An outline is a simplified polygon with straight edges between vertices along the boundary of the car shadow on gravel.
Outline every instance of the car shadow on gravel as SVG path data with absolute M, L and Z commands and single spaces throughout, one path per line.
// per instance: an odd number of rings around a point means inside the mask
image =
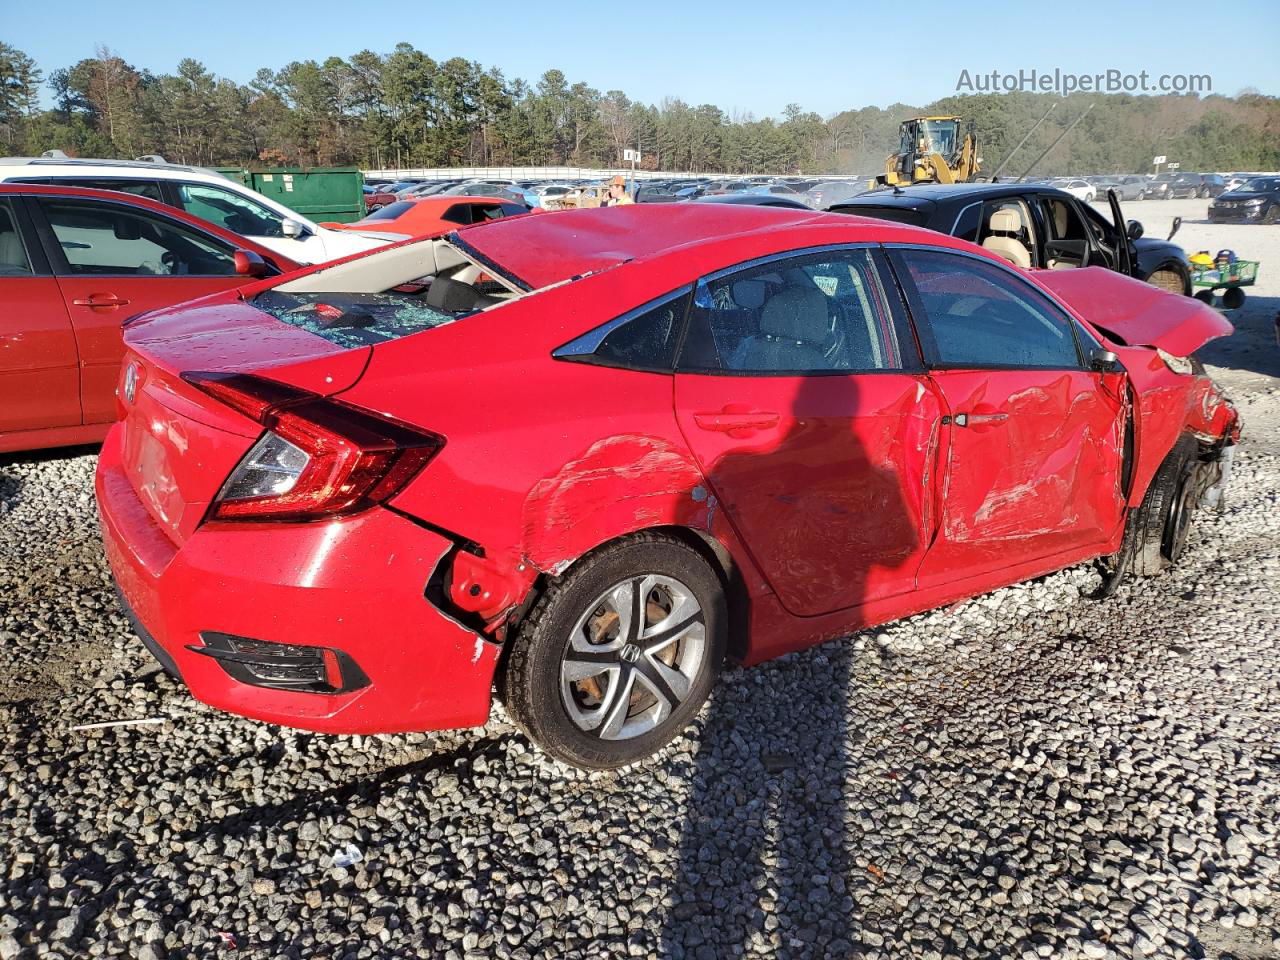
M 820 648 L 782 658 L 762 669 L 724 678 L 704 713 L 680 842 L 678 874 L 661 938 L 662 957 L 705 959 L 749 954 L 779 957 L 847 957 L 866 936 L 849 891 L 851 837 L 860 829 L 851 819 L 846 792 L 849 744 L 862 740 L 864 733 L 847 725 L 850 656 Z M 785 575 L 810 577 L 817 591 L 837 584 L 840 601 L 852 607 L 865 601 L 868 576 L 876 567 L 903 570 L 914 562 L 918 525 L 907 509 L 899 476 L 879 464 L 850 431 L 843 467 L 859 480 L 853 485 L 832 484 L 829 443 L 805 425 L 818 409 L 853 409 L 857 388 L 856 377 L 841 378 L 846 393 L 837 397 L 815 377 L 803 381 L 791 406 L 796 428 L 767 450 L 768 462 L 753 454 L 732 454 L 715 463 L 710 478 L 714 487 L 719 476 L 749 477 L 775 499 L 768 513 L 791 533 L 772 542 L 790 555 L 761 561 L 785 569 Z M 824 689 L 802 689 L 815 661 L 824 665 Z M 836 568 L 833 558 L 859 556 L 858 569 Z
M 1280 378 L 1280 346 L 1277 342 L 1277 319 L 1280 315 L 1280 297 L 1254 296 L 1250 294 L 1241 308 L 1225 312 L 1225 316 L 1236 328 L 1231 336 L 1212 341 L 1195 353 L 1204 363 L 1219 367 Z

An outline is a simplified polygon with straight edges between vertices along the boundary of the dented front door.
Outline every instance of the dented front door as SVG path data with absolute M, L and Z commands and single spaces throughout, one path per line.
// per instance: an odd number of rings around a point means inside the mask
M 919 574 L 921 589 L 1101 544 L 1114 533 L 1124 514 L 1121 486 L 1123 395 L 1103 379 L 1118 381 L 1120 375 L 1061 370 L 1027 371 L 955 371 L 935 371 L 934 380 L 945 399 L 943 484 L 938 532 Z
M 941 456 L 942 490 L 939 523 L 918 577 L 922 589 L 1072 553 L 1083 554 L 1111 538 L 1123 518 L 1122 463 L 1126 415 L 1123 373 L 1092 371 L 1089 358 L 1095 346 L 1073 319 L 1018 272 L 984 257 L 939 250 L 899 249 L 891 257 L 907 297 L 932 380 L 943 401 Z

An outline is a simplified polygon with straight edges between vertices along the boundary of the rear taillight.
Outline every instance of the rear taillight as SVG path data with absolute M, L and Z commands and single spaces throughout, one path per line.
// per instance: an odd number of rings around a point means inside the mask
M 443 447 L 444 438 L 318 395 L 249 374 L 185 373 L 182 379 L 262 425 L 266 431 L 231 472 L 210 507 L 207 519 L 246 521 L 309 521 L 353 514 L 392 498 Z

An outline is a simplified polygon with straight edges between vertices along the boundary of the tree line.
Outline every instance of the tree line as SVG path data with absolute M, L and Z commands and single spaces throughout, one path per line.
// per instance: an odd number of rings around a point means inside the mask
M 896 147 L 898 122 L 916 114 L 955 114 L 976 120 L 985 170 L 993 170 L 1058 98 L 1048 94 L 989 94 L 950 96 L 922 106 L 903 104 L 845 110 L 826 118 L 791 103 L 779 118 L 727 114 L 717 106 L 666 98 L 654 105 L 631 100 L 622 90 L 600 91 L 550 69 L 533 85 L 461 57 L 438 61 L 405 42 L 385 54 L 365 50 L 346 58 L 294 61 L 277 70 L 263 68 L 246 84 L 216 76 L 196 59 L 183 58 L 171 75 L 134 66 L 106 47 L 72 65 L 45 71 L 23 51 L 0 41 L 0 143 L 7 154 L 24 156 L 58 148 L 73 156 L 128 158 L 149 154 L 197 165 L 358 165 L 366 169 L 451 166 L 566 165 L 590 167 L 622 165 L 624 149 L 640 149 L 647 169 L 737 173 L 874 173 Z M 1272 170 L 1280 168 L 1280 100 L 1247 90 L 1235 97 L 1184 95 L 1149 96 L 1076 94 L 1062 100 L 1003 173 L 1016 176 L 1092 103 L 1094 109 L 1032 170 L 1032 174 L 1142 172 L 1150 169 L 1152 155 L 1164 154 L 1188 170 Z

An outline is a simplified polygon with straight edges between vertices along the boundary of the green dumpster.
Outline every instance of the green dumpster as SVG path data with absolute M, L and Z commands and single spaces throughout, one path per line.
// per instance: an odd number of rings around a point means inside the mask
M 229 168 L 217 168 L 218 172 L 284 205 L 315 222 L 352 222 L 364 217 L 363 173 L 356 167 L 322 168 Z

